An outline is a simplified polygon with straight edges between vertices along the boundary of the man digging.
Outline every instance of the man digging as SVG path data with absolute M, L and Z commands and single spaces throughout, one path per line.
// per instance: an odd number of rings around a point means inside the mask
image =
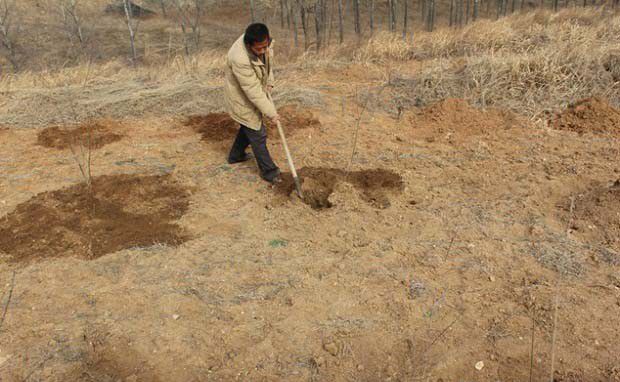
M 262 178 L 271 183 L 281 182 L 280 171 L 272 159 L 266 145 L 267 135 L 263 117 L 271 119 L 275 125 L 279 120 L 279 116 L 271 97 L 271 91 L 273 87 L 273 74 L 271 62 L 272 53 L 270 48 L 271 40 L 267 26 L 260 23 L 255 23 L 248 26 L 244 34 L 231 47 L 227 55 L 225 90 L 226 108 L 230 117 L 241 125 L 228 157 L 228 163 L 232 164 L 249 160 L 252 157 L 245 152 L 250 145 L 255 158 Z

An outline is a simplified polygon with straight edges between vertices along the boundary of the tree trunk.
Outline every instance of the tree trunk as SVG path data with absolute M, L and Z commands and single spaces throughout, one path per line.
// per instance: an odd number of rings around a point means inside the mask
M 406 39 L 407 35 L 408 21 L 408 4 L 409 0 L 403 0 L 403 39 Z
M 455 0 L 451 0 L 450 2 L 449 15 L 449 27 L 452 27 L 454 23 L 454 18 L 453 20 L 454 14 L 454 4 Z
M 129 0 L 124 0 L 124 8 L 126 16 L 129 33 L 130 41 L 132 56 L 132 61 L 133 65 L 136 65 L 137 57 L 135 46 L 135 37 L 134 30 L 132 24 L 132 17 L 133 17 L 131 8 Z
M 370 31 L 371 37 L 374 33 L 374 0 L 368 0 L 369 24 Z
M 160 5 L 162 13 L 162 16 L 165 18 L 167 18 L 167 12 L 165 4 L 165 0 L 160 0 Z
M 298 39 L 298 34 L 297 17 L 295 7 L 296 9 L 295 4 L 294 2 L 289 8 L 291 21 L 292 22 L 292 26 L 294 38 L 294 44 L 297 48 L 299 44 Z
M 397 26 L 397 0 L 392 0 L 392 6 L 391 10 L 392 14 L 392 26 L 391 30 L 394 32 L 396 32 Z
M 431 33 L 434 29 L 435 17 L 436 12 L 435 11 L 435 0 L 431 0 L 430 2 L 431 14 L 430 12 L 431 18 L 430 29 Z
M 256 19 L 255 14 L 255 7 L 254 0 L 250 0 L 250 6 L 251 18 L 251 22 L 254 23 Z
M 301 1 L 300 4 L 300 12 L 302 25 L 302 29 L 304 34 L 304 50 L 307 50 L 309 45 L 309 37 L 307 29 L 307 22 L 305 5 Z
M 342 1 L 344 0 L 338 0 L 338 7 L 339 27 L 339 43 L 342 44 L 344 40 L 344 34 L 343 15 L 343 10 Z
M 316 44 L 317 54 L 320 50 L 321 48 L 321 5 L 319 1 L 317 1 L 314 6 L 315 29 L 316 33 Z
M 474 4 L 473 5 L 473 16 L 472 21 L 476 21 L 478 17 L 479 7 L 479 0 L 473 0 Z
M 280 0 L 280 14 L 281 28 L 284 29 L 285 21 L 285 0 Z
M 353 0 L 354 12 L 354 24 L 355 32 L 358 37 L 359 38 L 361 34 L 360 17 L 360 11 L 359 0 Z
M 470 0 L 465 0 L 466 2 L 465 20 L 465 24 L 466 26 L 469 22 L 470 8 Z

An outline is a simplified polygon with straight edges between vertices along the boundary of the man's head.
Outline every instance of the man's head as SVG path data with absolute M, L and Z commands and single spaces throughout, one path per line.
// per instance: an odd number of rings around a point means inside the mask
M 244 37 L 244 42 L 250 51 L 257 56 L 259 56 L 265 53 L 271 42 L 269 31 L 266 25 L 261 23 L 254 23 L 249 25 L 246 29 Z

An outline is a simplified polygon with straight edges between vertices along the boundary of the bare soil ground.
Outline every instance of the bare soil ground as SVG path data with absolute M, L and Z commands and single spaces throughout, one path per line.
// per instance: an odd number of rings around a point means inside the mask
M 71 128 L 64 128 L 57 126 L 53 126 L 42 130 L 38 133 L 37 140 L 38 144 L 45 147 L 60 149 L 68 149 L 72 147 L 84 146 L 85 148 L 98 149 L 108 144 L 122 139 L 122 135 L 117 133 L 119 127 L 115 121 L 102 121 L 85 122 L 79 126 Z
M 9 254 L 9 261 L 18 262 L 63 256 L 94 258 L 126 248 L 151 246 L 157 244 L 179 244 L 187 239 L 179 227 L 170 222 L 179 218 L 188 208 L 188 194 L 184 189 L 174 184 L 169 176 L 138 177 L 133 174 L 95 177 L 90 186 L 85 183 L 54 191 L 40 193 L 26 202 L 20 204 L 0 222 L 0 251 Z
M 617 180 L 620 176 L 620 136 L 596 133 L 601 127 L 591 117 L 581 122 L 588 128 L 582 133 L 553 128 L 553 123 L 537 123 L 503 110 L 474 108 L 463 100 L 449 99 L 427 107 L 405 109 L 400 117 L 370 110 L 361 116 L 345 83 L 333 84 L 324 94 L 329 101 L 320 112 L 311 111 L 320 124 L 286 123 L 284 129 L 298 127 L 288 138 L 308 196 L 303 202 L 295 196 L 290 179 L 274 189 L 259 179 L 254 163 L 227 165 L 221 148 L 233 135 L 215 134 L 216 147 L 203 138 L 201 129 L 187 128 L 187 116 L 122 120 L 124 138 L 92 152 L 94 215 L 77 168 L 69 152 L 37 146 L 38 129 L 10 129 L 2 133 L 0 165 L 0 200 L 2 308 L 7 310 L 0 331 L 0 379 L 10 381 L 463 381 L 548 380 L 553 353 L 556 381 L 620 381 L 620 266 Z M 284 170 L 287 164 L 278 139 L 269 139 L 269 149 Z M 96 256 L 87 256 L 88 237 L 95 237 Z M 320 75 L 299 85 L 320 88 Z
M 572 104 L 565 110 L 557 114 L 551 121 L 552 126 L 557 129 L 573 131 L 582 134 L 588 132 L 599 133 L 603 134 L 606 133 L 620 136 L 620 112 L 611 106 L 605 101 L 598 98 L 589 98 L 578 101 Z
M 216 142 L 225 142 L 229 145 L 237 133 L 240 124 L 235 121 L 225 112 L 218 112 L 205 115 L 196 115 L 190 116 L 184 121 L 185 125 L 200 133 L 205 141 Z M 278 109 L 282 124 L 289 133 L 300 129 L 320 127 L 320 123 L 310 110 L 294 105 L 287 105 Z M 272 138 L 277 138 L 278 134 L 276 126 L 270 121 L 266 121 L 266 125 L 268 136 Z

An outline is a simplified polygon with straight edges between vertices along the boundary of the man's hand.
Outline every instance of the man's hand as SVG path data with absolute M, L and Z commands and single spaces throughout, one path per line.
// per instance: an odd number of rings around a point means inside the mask
M 277 115 L 272 118 L 271 119 L 271 120 L 273 124 L 278 124 L 276 123 L 280 122 L 280 117 L 281 116 Z
M 272 92 L 274 87 L 273 85 L 267 85 L 266 87 L 267 93 L 271 95 Z

